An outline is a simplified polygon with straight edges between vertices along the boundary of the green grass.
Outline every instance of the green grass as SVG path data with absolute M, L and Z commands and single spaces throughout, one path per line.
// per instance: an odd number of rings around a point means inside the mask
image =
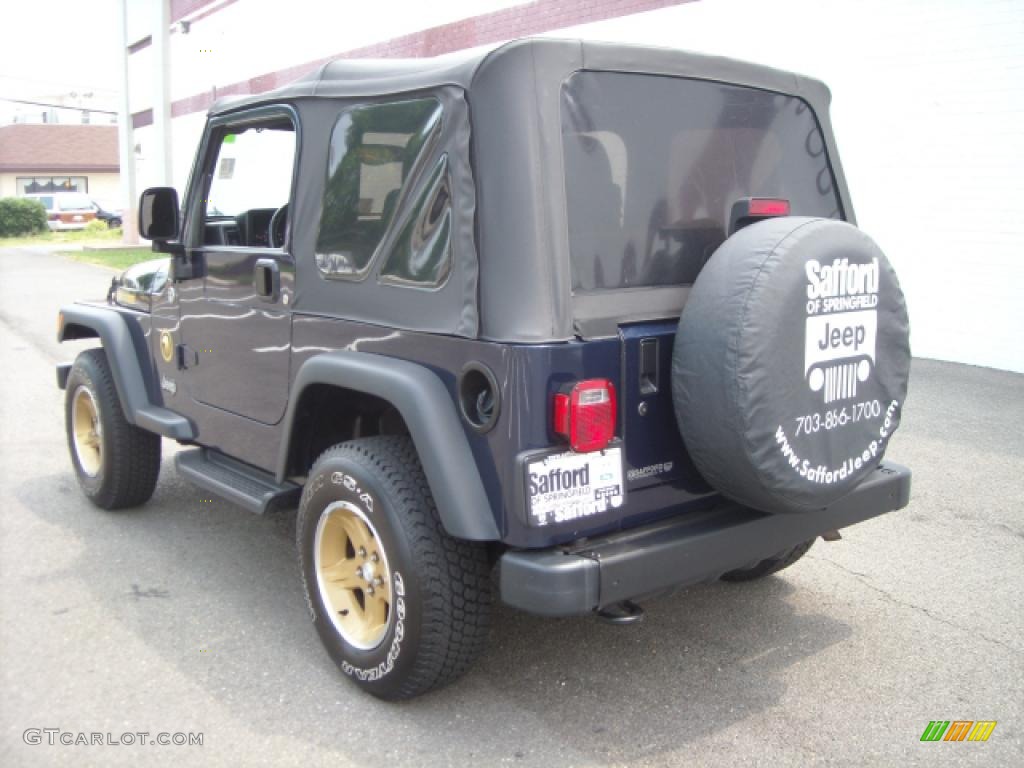
M 97 250 L 80 250 L 68 251 L 56 250 L 59 254 L 80 262 L 105 266 L 116 269 L 124 269 L 137 263 L 161 257 L 147 247 L 109 247 L 121 240 L 123 230 L 119 229 L 91 231 L 81 230 L 61 232 L 46 232 L 31 236 L 0 238 L 0 247 L 57 246 L 61 244 L 102 247 Z
M 0 247 L 35 246 L 67 243 L 84 244 L 94 243 L 101 244 L 120 241 L 122 237 L 122 232 L 120 228 L 96 231 L 76 230 L 75 231 L 55 232 L 49 231 L 29 236 L 0 238 Z
M 143 247 L 127 247 L 125 248 L 106 248 L 99 250 L 67 251 L 59 252 L 60 254 L 76 261 L 119 269 L 124 269 L 135 264 L 162 257 L 160 254 L 154 253 L 151 249 Z

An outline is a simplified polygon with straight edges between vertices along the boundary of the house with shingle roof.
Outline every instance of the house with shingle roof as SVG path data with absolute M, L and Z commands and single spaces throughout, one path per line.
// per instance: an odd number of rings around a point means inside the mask
M 67 191 L 87 193 L 92 198 L 111 203 L 120 202 L 120 184 L 117 127 L 112 125 L 14 124 L 0 127 L 0 197 L 12 197 L 28 194 Z

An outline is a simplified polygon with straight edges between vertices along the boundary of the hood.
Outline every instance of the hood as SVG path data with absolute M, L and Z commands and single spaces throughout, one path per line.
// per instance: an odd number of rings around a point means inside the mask
M 149 312 L 152 305 L 151 296 L 163 290 L 167 282 L 170 265 L 170 256 L 144 262 L 131 266 L 112 281 L 108 302 L 129 308 Z

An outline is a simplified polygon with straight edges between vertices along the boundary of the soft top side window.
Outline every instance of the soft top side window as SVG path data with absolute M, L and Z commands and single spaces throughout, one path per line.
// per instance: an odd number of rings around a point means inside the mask
M 443 155 L 431 170 L 427 181 L 413 197 L 410 207 L 411 214 L 407 215 L 380 271 L 380 280 L 387 283 L 425 287 L 440 286 L 446 279 L 451 267 L 451 184 L 448 172 L 447 155 Z
M 315 249 L 315 261 L 321 273 L 329 278 L 358 279 L 364 277 L 401 209 L 410 209 L 397 242 L 383 270 L 382 279 L 389 281 L 436 284 L 444 280 L 448 267 L 448 218 L 444 212 L 449 200 L 445 159 L 429 168 L 431 150 L 440 131 L 442 108 L 439 100 L 429 97 L 389 103 L 353 106 L 340 115 L 332 131 L 321 219 Z

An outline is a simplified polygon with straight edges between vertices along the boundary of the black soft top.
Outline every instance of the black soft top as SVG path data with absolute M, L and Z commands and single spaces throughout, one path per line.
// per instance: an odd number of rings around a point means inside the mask
M 640 72 L 706 79 L 756 87 L 802 97 L 814 107 L 828 107 L 829 95 L 827 87 L 817 79 L 737 60 L 667 48 L 596 42 L 573 39 L 527 38 L 506 43 L 484 46 L 435 57 L 404 59 L 339 59 L 327 62 L 311 73 L 285 86 L 259 94 L 221 98 L 211 107 L 210 114 L 215 115 L 254 105 L 308 97 L 335 98 L 360 98 L 426 90 L 448 85 L 472 91 L 479 69 L 491 65 L 507 68 L 509 77 L 528 80 L 553 78 L 560 80 L 569 59 L 582 65 L 578 68 Z M 524 49 L 533 52 L 543 50 L 544 56 L 522 55 Z M 551 57 L 556 50 L 562 55 Z
M 562 341 L 591 334 L 580 331 L 589 309 L 572 294 L 561 131 L 560 94 L 564 82 L 579 70 L 648 74 L 717 81 L 799 97 L 812 108 L 821 126 L 845 219 L 854 220 L 828 117 L 829 91 L 819 80 L 750 63 L 670 49 L 561 39 L 533 38 L 426 59 L 338 59 L 293 83 L 262 94 L 221 99 L 209 111 L 214 117 L 257 105 L 287 103 L 297 109 L 302 121 L 302 163 L 293 201 L 292 251 L 299 265 L 294 309 L 333 315 L 343 305 L 346 317 L 380 325 L 513 342 Z M 346 105 L 404 94 L 431 94 L 445 105 L 445 134 L 437 151 L 447 153 L 453 169 L 453 269 L 444 287 L 429 293 L 380 284 L 373 274 L 361 282 L 324 281 L 315 268 L 300 266 L 313 261 L 330 130 Z M 686 287 L 649 290 L 646 296 L 607 296 L 601 307 L 623 319 L 679 315 Z

